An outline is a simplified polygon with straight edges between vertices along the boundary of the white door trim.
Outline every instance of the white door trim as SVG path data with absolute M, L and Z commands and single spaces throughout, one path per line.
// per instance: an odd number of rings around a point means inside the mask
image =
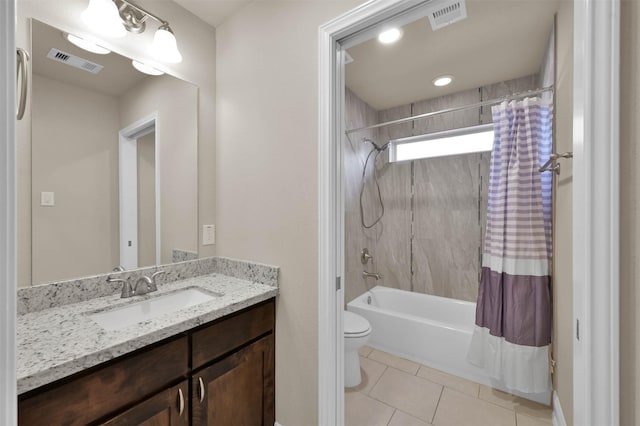
M 574 425 L 619 425 L 619 415 L 619 208 L 619 50 L 620 8 L 619 1 L 580 0 L 574 3 L 574 133 L 573 239 L 574 257 L 573 261 L 574 325 L 574 385 Z M 576 339 L 578 320 L 580 339 Z
M 0 1 L 0 130 L 1 134 L 0 159 L 0 232 L 0 425 L 14 425 L 17 421 L 17 398 L 15 350 L 16 298 L 16 181 L 16 153 L 15 134 L 16 112 L 16 89 L 15 0 Z
M 156 264 L 161 264 L 160 187 L 159 148 L 159 141 L 157 129 L 158 113 L 154 112 L 119 131 L 119 229 L 120 265 L 127 270 L 138 268 L 138 203 L 137 184 L 131 184 L 137 182 L 138 177 L 137 170 L 137 139 L 155 130 L 155 193 L 156 247 L 155 252 Z
M 574 311 L 581 324 L 581 341 L 574 341 L 574 423 L 588 426 L 601 424 L 618 425 L 618 418 L 618 304 L 619 274 L 617 260 L 619 235 L 618 226 L 618 136 L 619 94 L 618 81 L 619 59 L 619 1 L 580 0 L 574 3 L 574 167 L 573 230 Z M 419 5 L 419 1 L 397 0 L 373 0 L 319 27 L 319 174 L 318 193 L 319 225 L 318 229 L 319 365 L 319 425 L 343 425 L 342 325 L 343 289 L 336 291 L 336 278 L 342 276 L 341 244 L 343 236 L 341 212 L 341 147 L 344 124 L 341 119 L 342 101 L 338 85 L 342 80 L 342 65 L 338 55 L 339 41 L 369 26 Z

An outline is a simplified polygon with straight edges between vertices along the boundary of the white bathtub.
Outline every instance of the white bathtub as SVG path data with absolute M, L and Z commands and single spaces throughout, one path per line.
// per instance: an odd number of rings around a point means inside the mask
M 364 317 L 370 322 L 372 329 L 369 346 L 431 367 L 454 375 L 548 405 L 551 399 L 551 391 L 538 394 L 525 394 L 506 389 L 504 385 L 489 378 L 482 370 L 467 362 L 466 357 L 475 321 L 475 303 L 378 286 L 348 303 L 347 309 Z

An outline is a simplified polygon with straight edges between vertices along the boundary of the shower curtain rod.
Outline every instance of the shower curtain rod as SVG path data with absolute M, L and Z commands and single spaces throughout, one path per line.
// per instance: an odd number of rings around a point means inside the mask
M 446 113 L 487 106 L 508 100 L 518 99 L 543 93 L 549 91 L 554 91 L 553 86 L 549 86 L 544 88 L 523 92 L 517 93 L 502 97 L 480 102 L 473 104 L 458 107 L 454 107 L 441 110 L 395 120 L 385 122 L 377 124 L 349 130 L 345 132 L 347 135 L 355 132 L 382 127 L 394 124 L 398 124 L 406 122 L 429 117 Z

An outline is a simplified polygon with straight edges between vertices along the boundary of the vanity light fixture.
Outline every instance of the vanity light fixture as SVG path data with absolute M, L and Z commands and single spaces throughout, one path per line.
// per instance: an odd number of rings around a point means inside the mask
M 402 32 L 397 28 L 391 28 L 382 32 L 378 35 L 378 39 L 380 43 L 385 44 L 391 44 L 399 40 L 402 36 Z
M 446 86 L 450 84 L 453 80 L 455 78 L 451 75 L 444 75 L 436 78 L 432 81 L 435 86 L 440 87 Z
M 96 31 L 109 36 L 120 37 L 125 35 L 127 31 L 136 34 L 145 32 L 147 20 L 151 19 L 159 23 L 150 51 L 151 55 L 159 61 L 171 63 L 178 63 L 182 61 L 182 56 L 178 49 L 176 39 L 167 21 L 162 19 L 128 0 L 90 0 L 89 5 L 82 15 L 83 20 Z M 112 31 L 108 33 L 102 30 L 108 27 Z
M 82 12 L 81 16 L 84 22 L 91 27 L 93 31 L 105 36 L 120 38 L 126 36 L 126 31 L 122 24 L 116 4 L 111 0 L 90 0 L 88 7 Z
M 132 66 L 137 70 L 145 74 L 156 76 L 162 75 L 165 73 L 155 68 L 138 61 L 134 60 L 132 60 Z
M 71 43 L 82 49 L 93 53 L 105 55 L 103 54 L 109 54 L 111 51 L 90 41 L 68 33 L 64 33 L 65 38 Z

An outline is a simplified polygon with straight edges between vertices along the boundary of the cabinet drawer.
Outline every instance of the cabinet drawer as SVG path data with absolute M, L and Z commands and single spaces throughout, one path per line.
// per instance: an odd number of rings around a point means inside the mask
M 195 369 L 227 353 L 260 336 L 273 331 L 275 324 L 275 314 L 274 300 L 265 303 L 219 322 L 193 333 L 192 338 L 192 368 Z
M 188 338 L 184 336 L 143 352 L 129 356 L 50 389 L 26 398 L 19 403 L 18 416 L 19 425 L 39 425 L 46 424 L 55 425 L 82 425 L 90 423 L 136 402 L 164 388 L 171 382 L 188 375 Z

